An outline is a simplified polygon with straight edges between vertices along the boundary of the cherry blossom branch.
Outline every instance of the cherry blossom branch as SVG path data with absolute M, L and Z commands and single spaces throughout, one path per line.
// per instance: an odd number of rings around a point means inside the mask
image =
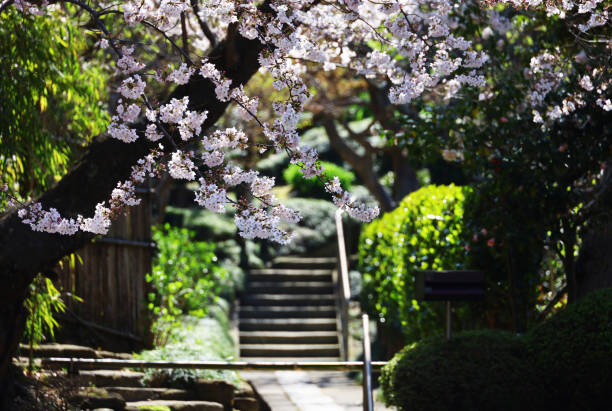
M 144 25 L 153 29 L 162 35 L 187 61 L 189 65 L 194 66 L 195 64 L 188 54 L 181 47 L 177 45 L 175 41 L 170 38 L 165 32 L 153 24 L 145 20 L 140 21 Z
M 82 9 L 89 13 L 91 17 L 102 31 L 107 37 L 112 48 L 119 57 L 123 57 L 121 52 L 116 45 L 115 42 L 105 24 L 101 21 L 100 16 L 103 15 L 92 8 L 88 5 L 78 0 L 61 0 L 61 1 L 77 5 Z M 108 11 L 105 11 L 104 14 L 108 14 Z

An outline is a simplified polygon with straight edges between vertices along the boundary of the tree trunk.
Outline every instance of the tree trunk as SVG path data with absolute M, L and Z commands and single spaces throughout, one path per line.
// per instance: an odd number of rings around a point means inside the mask
M 399 204 L 404 197 L 418 189 L 419 185 L 416 173 L 406 157 L 399 149 L 397 149 L 391 152 L 394 173 L 393 196 L 396 204 Z
M 63 236 L 32 231 L 29 226 L 22 223 L 15 210 L 0 219 L 0 338 L 0 398 L 8 400 L 10 388 L 8 378 L 8 367 L 22 333 L 25 315 L 23 305 L 28 286 L 36 274 L 52 266 L 63 256 L 78 249 L 93 238 L 92 234 L 80 233 L 74 236 Z M 66 213 L 90 215 L 96 204 L 105 201 L 118 181 L 128 179 L 133 164 L 148 153 L 149 149 L 156 146 L 142 137 L 136 143 L 126 144 L 111 138 L 100 138 L 90 146 L 84 156 L 68 174 L 53 188 L 44 194 L 39 200 L 45 208 L 54 207 Z M 232 87 L 244 84 L 259 69 L 258 54 L 264 47 L 259 41 L 246 39 L 238 35 L 235 23 L 228 30 L 227 40 L 221 43 L 210 53 L 209 58 L 232 82 Z M 190 97 L 189 109 L 208 110 L 208 117 L 203 126 L 204 130 L 214 124 L 224 112 L 228 103 L 219 102 L 216 98 L 213 83 L 195 75 L 188 84 L 176 88 L 170 98 Z

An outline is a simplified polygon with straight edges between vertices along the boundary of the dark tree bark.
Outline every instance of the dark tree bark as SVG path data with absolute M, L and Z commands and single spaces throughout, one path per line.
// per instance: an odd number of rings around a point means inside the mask
M 28 225 L 22 224 L 15 211 L 0 218 L 0 398 L 8 400 L 10 389 L 8 378 L 9 364 L 21 337 L 26 313 L 22 305 L 29 285 L 36 274 L 52 266 L 63 256 L 78 249 L 92 239 L 93 235 L 83 233 L 73 236 L 63 236 L 32 231 Z M 56 186 L 44 194 L 39 200 L 45 208 L 55 207 L 65 213 L 79 213 L 90 216 L 96 204 L 106 200 L 118 181 L 127 179 L 133 164 L 148 153 L 155 145 L 143 138 L 134 143 L 126 144 L 111 138 L 102 138 L 92 144 L 79 162 Z M 245 39 L 239 35 L 235 25 L 229 27 L 227 39 L 211 51 L 209 60 L 232 81 L 233 86 L 244 84 L 259 68 L 258 55 L 264 46 L 258 41 Z M 210 81 L 195 75 L 188 84 L 176 88 L 171 97 L 179 98 L 189 96 L 191 109 L 208 110 L 208 117 L 203 126 L 204 130 L 214 124 L 224 112 L 228 104 L 220 102 L 215 97 L 214 87 Z M 0 399 L 0 408 L 4 405 Z
M 415 170 L 409 162 L 407 156 L 403 152 L 397 149 L 390 153 L 392 158 L 394 175 L 395 176 L 393 184 L 393 197 L 397 205 L 404 197 L 419 188 L 419 184 Z

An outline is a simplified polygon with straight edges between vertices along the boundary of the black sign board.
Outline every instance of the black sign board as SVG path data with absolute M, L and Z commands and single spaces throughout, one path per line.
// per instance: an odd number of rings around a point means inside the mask
M 415 289 L 417 299 L 427 301 L 447 301 L 476 300 L 484 298 L 484 272 L 473 270 L 456 270 L 452 271 L 418 271 L 416 275 L 416 284 Z

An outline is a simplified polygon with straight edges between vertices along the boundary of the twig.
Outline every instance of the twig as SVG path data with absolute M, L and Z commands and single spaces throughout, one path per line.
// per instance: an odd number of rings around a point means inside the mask
M 200 18 L 199 14 L 199 6 L 196 0 L 191 0 L 191 5 L 195 16 L 204 34 L 210 43 L 213 48 L 217 45 L 217 39 L 214 33 L 210 29 L 206 23 Z
M 166 40 L 170 42 L 175 49 L 179 51 L 182 56 L 186 59 L 191 66 L 194 66 L 195 64 L 191 59 L 187 53 L 180 47 L 162 30 L 157 27 L 153 24 L 147 21 L 143 20 L 141 23 L 147 26 L 152 28 L 159 33 L 163 35 Z

